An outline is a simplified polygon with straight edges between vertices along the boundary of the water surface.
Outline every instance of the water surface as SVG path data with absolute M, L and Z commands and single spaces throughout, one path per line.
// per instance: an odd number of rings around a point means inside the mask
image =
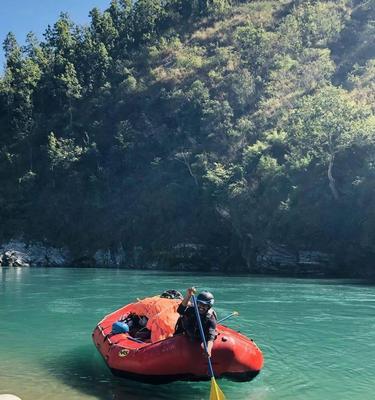
M 173 400 L 209 400 L 209 382 L 190 383 L 180 382 L 157 386 L 137 383 L 112 376 L 91 341 L 91 332 L 98 321 L 105 315 L 138 297 L 158 294 L 167 289 L 183 289 L 192 284 L 213 291 L 216 296 L 216 309 L 221 318 L 235 309 L 241 315 L 228 321 L 228 325 L 253 338 L 265 355 L 265 368 L 253 382 L 236 383 L 225 380 L 218 381 L 228 400 L 373 400 L 375 391 L 375 286 L 340 281 L 287 279 L 247 276 L 211 276 L 188 273 L 171 273 L 156 271 L 136 271 L 101 269 L 44 269 L 0 268 L 0 393 L 13 393 L 25 400 L 86 400 L 90 399 L 109 400 Z

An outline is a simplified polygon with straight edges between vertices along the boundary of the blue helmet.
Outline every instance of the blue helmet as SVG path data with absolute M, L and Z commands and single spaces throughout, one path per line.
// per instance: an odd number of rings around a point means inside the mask
M 112 334 L 128 333 L 129 331 L 129 326 L 127 323 L 119 321 L 118 321 L 112 324 Z
M 208 305 L 211 307 L 213 306 L 214 302 L 214 297 L 212 293 L 208 291 L 202 291 L 197 297 L 197 302 L 200 303 L 207 305 Z

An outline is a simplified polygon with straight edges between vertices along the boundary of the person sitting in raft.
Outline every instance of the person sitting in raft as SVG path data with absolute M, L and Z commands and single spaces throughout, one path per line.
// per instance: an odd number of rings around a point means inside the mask
M 183 296 L 182 295 L 179 291 L 175 290 L 171 289 L 173 290 L 167 290 L 163 292 L 160 296 L 161 298 L 176 299 L 183 300 Z
M 139 339 L 146 340 L 150 339 L 151 333 L 147 328 L 148 317 L 143 316 L 139 316 L 133 313 L 131 313 L 124 318 L 121 318 L 117 321 L 112 324 L 112 328 L 111 335 L 116 334 L 127 333 L 131 336 Z
M 197 297 L 197 304 L 207 344 L 207 354 L 210 358 L 214 341 L 217 335 L 216 327 L 217 325 L 217 318 L 216 313 L 212 307 L 214 303 L 214 296 L 209 291 L 202 291 Z M 189 302 L 192 296 L 196 291 L 194 287 L 187 288 L 187 292 L 183 300 L 176 310 L 181 315 L 177 322 L 175 334 L 184 333 L 194 340 L 200 340 L 201 338 L 194 308 Z M 204 351 L 204 346 L 202 342 L 201 346 Z

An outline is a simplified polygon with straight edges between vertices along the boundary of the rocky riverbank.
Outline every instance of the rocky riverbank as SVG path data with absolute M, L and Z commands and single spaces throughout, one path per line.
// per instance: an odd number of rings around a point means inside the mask
M 0 246 L 0 266 L 7 267 L 69 267 L 73 266 L 78 267 L 117 267 L 121 266 L 128 267 L 134 266 L 134 260 L 137 261 L 137 253 L 139 253 L 139 249 L 134 249 L 131 259 L 122 247 L 115 250 L 101 250 L 92 255 L 88 255 L 84 253 L 81 255 L 74 255 L 67 249 L 54 247 L 50 245 L 38 242 L 27 243 L 21 240 L 12 240 Z
M 209 249 L 202 245 L 189 243 L 182 243 L 176 246 L 168 252 L 160 252 L 153 254 L 147 253 L 142 247 L 136 247 L 130 251 L 122 247 L 109 250 L 100 250 L 91 255 L 83 254 L 79 256 L 73 255 L 66 249 L 58 248 L 42 243 L 26 243 L 21 240 L 13 240 L 0 246 L 0 266 L 7 267 L 115 267 L 150 269 L 199 270 L 204 270 L 213 272 L 222 270 L 220 262 L 225 258 L 226 249 L 215 248 Z M 240 273 L 244 272 L 261 274 L 282 275 L 321 276 L 334 276 L 338 274 L 331 255 L 318 251 L 292 251 L 285 246 L 270 243 L 266 249 L 257 256 L 256 263 L 251 268 L 239 265 L 231 265 L 225 271 Z
M 375 279 L 375 270 L 364 262 L 357 260 L 358 269 L 348 268 L 339 265 L 333 255 L 317 250 L 293 249 L 281 244 L 269 243 L 263 250 L 258 252 L 257 256 L 251 263 L 243 258 L 236 260 L 230 256 L 228 247 L 208 247 L 201 244 L 187 243 L 181 243 L 168 250 L 160 251 L 151 251 L 138 246 L 129 250 L 121 246 L 115 248 L 99 250 L 92 254 L 84 251 L 80 254 L 74 254 L 67 249 L 54 247 L 45 243 L 36 242 L 28 243 L 22 240 L 12 240 L 0 246 L 0 267 L 82 267 L 142 269 L 161 269 L 179 271 L 192 271 L 223 272 L 231 274 L 256 274 L 282 276 L 314 278 L 348 278 Z
M 69 260 L 68 251 L 56 248 L 36 242 L 31 244 L 28 244 L 20 240 L 12 240 L 0 246 L 0 266 L 19 267 L 41 266 L 44 267 L 65 266 Z

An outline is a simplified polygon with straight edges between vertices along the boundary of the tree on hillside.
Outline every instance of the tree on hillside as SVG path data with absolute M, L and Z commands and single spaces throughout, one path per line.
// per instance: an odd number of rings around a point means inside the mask
M 363 105 L 354 101 L 346 91 L 331 86 L 327 86 L 319 91 L 314 95 L 304 98 L 299 106 L 291 115 L 287 130 L 291 145 L 291 150 L 288 157 L 291 165 L 297 168 L 308 168 L 310 164 L 318 164 L 326 167 L 329 188 L 334 198 L 338 201 L 340 194 L 334 176 L 334 170 L 339 168 L 334 161 L 348 149 L 354 146 L 360 147 L 373 142 L 375 138 L 375 120 L 370 110 Z

